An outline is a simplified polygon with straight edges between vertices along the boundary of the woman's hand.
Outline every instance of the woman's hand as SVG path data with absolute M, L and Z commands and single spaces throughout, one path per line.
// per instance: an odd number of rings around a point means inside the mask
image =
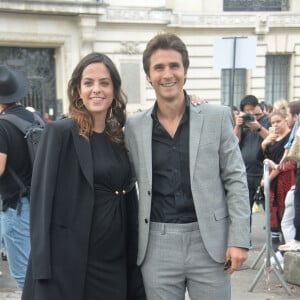
M 275 162 L 269 159 L 265 159 L 264 162 L 264 163 L 268 163 L 270 169 L 271 168 L 273 170 L 275 170 L 277 165 Z
M 191 102 L 193 106 L 198 106 L 204 103 L 208 103 L 208 101 L 204 99 L 199 97 L 196 95 L 190 95 Z

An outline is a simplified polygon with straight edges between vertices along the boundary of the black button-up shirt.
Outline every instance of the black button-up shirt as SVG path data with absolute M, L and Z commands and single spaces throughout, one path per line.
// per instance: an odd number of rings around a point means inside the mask
M 157 104 L 155 104 L 152 114 L 153 121 L 152 140 L 152 172 L 153 176 L 152 183 L 152 194 L 151 221 L 155 222 L 170 223 L 188 223 L 197 221 L 190 185 L 189 160 L 189 100 L 186 99 L 186 104 L 185 111 L 173 139 L 160 123 L 157 117 Z

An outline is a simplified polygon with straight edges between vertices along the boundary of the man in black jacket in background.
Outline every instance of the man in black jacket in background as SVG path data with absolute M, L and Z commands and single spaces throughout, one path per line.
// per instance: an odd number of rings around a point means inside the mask
M 4 66 L 0 66 L 0 193 L 3 203 L 1 228 L 6 248 L 9 268 L 11 276 L 16 280 L 18 288 L 23 288 L 30 248 L 29 231 L 29 190 L 32 170 L 31 163 L 24 134 L 11 123 L 6 120 L 1 119 L 1 115 L 9 114 L 13 114 L 27 121 L 32 122 L 34 121 L 33 113 L 25 109 L 22 105 L 18 104 L 21 99 L 28 94 L 29 88 L 29 83 L 27 78 L 21 73 Z M 18 181 L 22 182 L 23 186 Z

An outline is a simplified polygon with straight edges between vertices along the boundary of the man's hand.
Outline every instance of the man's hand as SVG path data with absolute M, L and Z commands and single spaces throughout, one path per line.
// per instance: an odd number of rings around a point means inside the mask
M 256 121 L 248 122 L 246 123 L 247 127 L 251 130 L 256 131 L 260 128 L 261 128 L 261 126 L 259 122 L 255 120 Z
M 226 252 L 226 262 L 229 261 L 231 261 L 231 265 L 229 269 L 228 270 L 229 274 L 231 274 L 235 271 L 239 269 L 246 260 L 248 256 L 247 249 L 238 247 L 228 247 L 227 251 Z
M 244 121 L 242 117 L 242 114 L 237 114 L 239 115 L 235 115 L 235 124 L 237 127 L 241 127 L 243 125 Z

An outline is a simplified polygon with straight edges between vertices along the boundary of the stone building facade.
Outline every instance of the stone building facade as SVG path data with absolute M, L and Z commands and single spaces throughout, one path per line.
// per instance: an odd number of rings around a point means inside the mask
M 154 100 L 154 92 L 147 82 L 142 66 L 142 53 L 148 40 L 158 32 L 173 32 L 179 35 L 187 45 L 190 57 L 190 67 L 185 88 L 189 93 L 197 95 L 211 102 L 227 104 L 237 104 L 245 94 L 254 94 L 261 100 L 272 103 L 279 98 L 294 100 L 300 98 L 300 1 L 294 0 L 213 0 L 129 0 L 0 0 L 0 63 L 8 64 L 32 73 L 29 77 L 36 80 L 35 88 L 44 86 L 36 95 L 38 102 L 42 97 L 43 105 L 38 105 L 42 111 L 50 111 L 53 118 L 58 117 L 68 109 L 68 102 L 66 92 L 67 84 L 73 69 L 82 56 L 92 51 L 98 51 L 109 55 L 116 64 L 121 73 L 124 89 L 128 96 L 129 102 L 128 109 L 132 112 L 148 107 Z M 223 69 L 215 65 L 216 38 L 239 38 L 242 37 L 256 37 L 255 55 L 255 65 L 251 68 L 230 67 Z M 243 52 L 235 55 L 243 56 Z M 224 52 L 224 60 L 228 59 Z

